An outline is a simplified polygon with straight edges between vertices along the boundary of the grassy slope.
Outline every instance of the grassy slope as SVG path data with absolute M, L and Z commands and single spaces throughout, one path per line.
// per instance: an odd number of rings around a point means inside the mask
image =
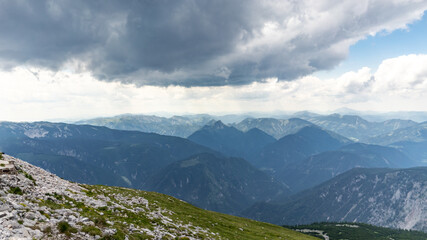
M 124 188 L 101 186 L 81 185 L 89 190 L 88 195 L 96 198 L 96 194 L 103 194 L 110 197 L 117 193 L 121 195 L 130 197 L 135 196 L 140 196 L 146 199 L 155 206 L 149 206 L 153 209 L 158 208 L 171 210 L 173 213 L 169 217 L 175 221 L 185 223 L 190 223 L 195 226 L 202 227 L 218 234 L 213 238 L 220 239 L 286 239 L 290 240 L 305 239 L 318 239 L 279 226 L 224 214 L 204 210 L 193 206 L 187 203 L 164 194 L 136 190 Z M 129 212 L 123 213 L 126 217 L 111 213 L 111 211 L 100 209 L 93 209 L 86 207 L 82 214 L 90 218 L 95 218 L 99 217 L 99 213 L 104 212 L 103 217 L 107 220 L 117 222 L 117 220 L 125 221 L 150 228 L 153 223 L 143 215 L 136 215 Z M 115 239 L 122 239 L 123 234 L 130 234 L 131 239 L 141 239 L 142 236 L 135 235 L 133 236 L 124 228 L 115 224 L 112 228 L 119 229 L 118 234 L 115 235 Z M 211 235 L 204 235 L 195 236 L 201 239 L 214 237 Z
M 357 223 L 315 223 L 308 225 L 301 225 L 290 227 L 288 228 L 297 229 L 306 229 L 321 230 L 329 236 L 331 240 L 339 239 L 356 240 L 364 239 L 375 240 L 391 240 L 389 239 L 398 240 L 423 240 L 427 239 L 427 233 L 417 231 L 413 231 L 394 229 L 379 227 L 367 224 Z M 314 236 L 319 236 L 317 235 L 313 233 Z

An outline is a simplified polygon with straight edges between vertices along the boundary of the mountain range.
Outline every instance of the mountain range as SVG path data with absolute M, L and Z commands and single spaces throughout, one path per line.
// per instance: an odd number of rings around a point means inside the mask
M 187 159 L 175 162 L 166 167 L 148 180 L 146 184 L 148 190 L 164 193 L 182 199 L 199 207 L 220 212 L 236 214 L 256 202 L 261 201 L 271 200 L 279 196 L 286 196 L 290 194 L 289 189 L 282 184 L 273 180 L 270 176 L 254 167 L 243 159 L 222 157 L 206 153 L 201 153 Z
M 391 216 L 386 216 L 380 221 L 378 216 L 368 216 L 377 208 L 384 212 L 391 211 L 392 207 L 381 205 L 381 201 L 386 202 L 381 196 L 390 196 L 396 182 L 402 181 L 402 191 L 415 187 L 407 185 L 412 181 L 424 184 L 424 179 L 417 179 L 420 173 L 416 171 L 407 172 L 406 177 L 395 181 L 378 189 L 369 189 L 371 182 L 363 185 L 361 195 L 353 196 L 355 192 L 347 189 L 359 189 L 352 181 L 360 176 L 342 177 L 357 171 L 365 171 L 366 178 L 391 179 L 383 176 L 381 171 L 406 171 L 408 167 L 421 166 L 427 158 L 427 140 L 424 135 L 425 123 L 416 123 L 400 120 L 386 121 L 374 124 L 356 116 L 327 116 L 305 113 L 300 113 L 301 118 L 323 119 L 323 128 L 308 121 L 296 118 L 285 120 L 269 118 L 247 118 L 238 123 L 227 124 L 204 115 L 182 117 L 191 119 L 184 125 L 173 125 L 170 121 L 181 117 L 166 118 L 166 123 L 159 120 L 158 130 L 163 124 L 170 126 L 171 135 L 179 133 L 175 129 L 182 128 L 188 135 L 188 139 L 138 131 L 120 130 L 97 126 L 42 122 L 26 123 L 0 122 L 0 150 L 16 156 L 69 180 L 84 183 L 127 187 L 164 193 L 178 198 L 205 209 L 245 216 L 281 224 L 298 224 L 319 221 L 356 221 L 374 223 L 372 219 L 388 227 L 401 227 L 426 231 L 421 223 L 411 225 L 404 219 L 406 215 L 399 215 L 408 207 L 419 207 L 414 199 L 409 199 L 408 206 L 402 207 L 402 202 L 397 202 L 395 215 L 400 225 L 391 224 Z M 328 183 L 328 193 L 341 193 L 336 198 L 351 199 L 347 201 L 336 202 L 331 198 L 318 209 L 319 195 L 326 193 L 319 190 Z M 341 206 L 340 210 L 360 214 L 355 217 L 349 213 L 346 218 L 333 206 Z M 367 143 L 363 143 L 352 134 L 357 133 L 365 135 Z M 375 124 L 383 128 L 375 133 L 369 133 L 369 128 L 374 128 Z M 385 168 L 377 170 L 375 178 L 370 175 L 371 168 Z M 415 194 L 420 188 L 403 194 Z M 368 137 L 382 131 L 388 133 Z M 346 134 L 338 134 L 330 129 Z M 367 201 L 363 196 L 370 196 Z M 366 210 L 356 210 L 360 207 Z
M 48 170 L 66 179 L 82 183 L 111 185 L 153 190 L 170 194 L 207 209 L 235 214 L 256 201 L 270 199 L 280 194 L 288 195 L 289 191 L 283 184 L 273 181 L 271 177 L 252 166 L 245 159 L 227 158 L 221 153 L 183 138 L 133 131 L 114 130 L 104 127 L 43 122 L 29 123 L 13 123 L 1 122 L 0 127 L 0 150 L 20 157 L 24 160 Z M 273 142 L 275 139 L 260 131 L 255 130 L 248 133 L 241 134 L 259 142 L 258 136 L 265 136 Z M 180 168 L 181 164 L 180 160 L 185 160 L 184 165 L 193 157 L 199 158 L 199 163 L 185 168 Z M 181 181 L 181 177 L 191 180 L 181 188 L 177 188 L 171 183 Z M 204 202 L 208 197 L 210 202 Z M 201 187 L 201 183 L 206 184 Z
M 147 115 L 136 115 L 128 114 L 111 117 L 99 118 L 78 121 L 76 124 L 87 124 L 99 126 L 105 126 L 113 129 L 124 130 L 132 130 L 171 136 L 187 137 L 213 120 L 222 120 L 241 131 L 246 132 L 254 128 L 257 128 L 277 139 L 296 132 L 305 126 L 316 125 L 339 134 L 355 141 L 384 145 L 399 141 L 403 141 L 406 137 L 410 139 L 412 135 L 394 133 L 395 137 L 391 138 L 386 136 L 395 131 L 416 126 L 418 123 L 411 120 L 394 119 L 390 119 L 382 121 L 369 121 L 357 115 L 346 115 L 336 114 L 324 115 L 307 112 L 298 112 L 291 115 L 284 115 L 277 118 L 255 118 L 244 115 L 235 115 L 213 116 L 205 114 L 196 115 L 174 116 L 170 118 Z
M 70 180 L 85 183 L 102 184 L 140 188 L 147 177 L 171 163 L 202 152 L 214 152 L 212 150 L 194 143 L 186 139 L 149 133 L 145 133 L 134 131 L 126 131 L 114 130 L 104 127 L 58 123 L 39 122 L 33 123 L 17 123 L 1 122 L 0 127 L 0 150 L 16 156 Z
M 336 222 L 362 222 L 379 226 L 426 231 L 427 227 L 425 220 L 427 216 L 427 204 L 425 200 L 427 196 L 427 168 L 423 167 L 405 169 L 377 169 L 355 168 L 340 175 L 320 185 L 290 197 L 282 202 L 267 202 L 255 204 L 244 212 L 244 216 L 272 223 L 290 225 L 329 221 Z
M 338 175 L 354 168 L 398 168 L 413 167 L 417 164 L 400 151 L 393 148 L 359 143 L 352 143 L 344 146 L 334 151 L 328 151 L 313 155 L 305 159 L 286 166 L 278 175 L 282 176 L 281 178 L 295 193 L 315 186 Z
M 307 121 L 297 118 L 282 119 L 268 118 L 247 118 L 241 122 L 230 125 L 240 130 L 246 132 L 250 130 L 255 128 L 259 129 L 268 134 L 278 139 L 279 139 L 287 135 L 295 133 L 299 130 L 306 126 L 312 126 L 313 124 Z
M 323 130 L 316 126 L 308 126 L 301 129 L 294 134 L 291 134 L 284 137 L 271 144 L 268 145 L 260 152 L 258 160 L 253 164 L 263 169 L 270 169 L 274 171 L 278 171 L 290 164 L 292 164 L 304 159 L 311 155 L 326 151 L 335 150 L 346 144 L 351 143 L 350 140 L 337 134 Z
M 369 139 L 369 141 L 375 143 L 383 145 L 387 145 L 399 142 L 420 142 L 427 141 L 427 122 L 423 122 L 409 127 L 396 129 L 386 134 L 380 135 L 377 136 Z
M 417 162 L 418 165 L 423 166 L 427 165 L 427 122 L 423 122 L 416 125 L 409 127 L 395 130 L 387 134 L 377 136 L 368 140 L 370 142 L 387 146 L 393 147 L 399 150 L 404 153 L 412 159 Z
M 150 133 L 155 133 L 163 135 L 176 136 L 185 138 L 192 134 L 213 119 L 213 117 L 208 115 L 177 116 L 170 117 L 170 118 L 147 115 L 137 115 L 127 114 L 111 117 L 99 118 L 77 121 L 76 124 L 83 125 L 87 125 L 104 126 L 113 129 L 138 131 Z
M 323 115 L 307 116 L 303 115 L 299 117 L 325 129 L 335 132 L 353 140 L 358 141 L 364 142 L 373 137 L 384 134 L 387 134 L 394 130 L 411 127 L 417 125 L 415 121 L 407 120 L 393 119 L 380 122 L 371 122 L 364 119 L 359 116 L 355 115 L 348 115 L 332 114 L 330 115 Z
M 245 132 L 243 132 L 231 126 L 227 126 L 220 121 L 212 121 L 211 123 L 206 125 L 188 137 L 188 139 L 196 143 L 210 148 L 229 156 L 240 157 L 244 158 L 251 162 L 256 158 L 261 150 L 267 145 L 275 142 L 276 139 L 262 131 L 256 128 L 253 128 Z

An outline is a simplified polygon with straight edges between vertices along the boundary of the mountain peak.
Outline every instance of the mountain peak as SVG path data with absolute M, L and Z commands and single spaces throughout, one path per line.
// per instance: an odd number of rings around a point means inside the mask
M 304 136 L 308 138 L 314 138 L 325 137 L 329 139 L 334 139 L 342 144 L 345 144 L 353 142 L 352 141 L 345 137 L 334 132 L 329 131 L 321 128 L 321 127 L 314 125 L 309 125 L 311 126 L 306 126 L 297 132 L 295 135 Z
M 314 125 L 307 125 L 309 126 L 305 126 L 298 131 L 297 133 L 308 131 L 324 131 L 323 129 L 318 126 Z
M 249 134 L 259 134 L 268 135 L 268 134 L 258 128 L 254 127 L 256 128 L 252 128 L 245 133 Z
M 300 161 L 306 158 L 310 155 L 316 154 L 321 152 L 334 150 L 351 141 L 337 134 L 323 130 L 319 127 L 312 125 L 304 127 L 294 134 L 287 135 L 275 142 L 265 147 L 260 154 L 261 158 L 256 160 L 255 165 L 262 168 L 281 169 L 294 162 Z
M 228 126 L 224 124 L 221 120 L 212 120 L 206 124 L 205 127 L 212 129 L 223 129 L 228 127 Z
M 294 134 L 300 136 L 305 136 L 311 138 L 315 136 L 322 135 L 331 135 L 330 132 L 327 131 L 315 125 L 310 125 L 302 128 L 297 132 Z
M 357 115 L 345 114 L 334 113 L 334 114 L 327 115 L 326 118 L 333 118 L 346 120 L 351 121 L 349 120 L 358 121 L 362 121 L 367 122 L 366 120 L 361 117 Z

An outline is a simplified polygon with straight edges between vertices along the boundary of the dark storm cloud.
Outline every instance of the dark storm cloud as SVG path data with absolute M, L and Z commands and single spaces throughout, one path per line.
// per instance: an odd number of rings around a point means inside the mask
M 205 1 L 163 1 L 135 2 L 127 9 L 125 23 L 121 34 L 115 38 L 106 46 L 104 51 L 94 54 L 94 60 L 90 66 L 98 77 L 107 79 L 116 77 L 133 81 L 138 77 L 145 78 L 135 81 L 145 84 L 153 84 L 166 85 L 170 84 L 187 85 L 227 85 L 227 79 L 220 76 L 215 76 L 223 66 L 219 65 L 212 70 L 209 62 L 218 57 L 226 55 L 234 50 L 237 44 L 246 38 L 250 38 L 250 31 L 261 23 L 251 21 L 252 3 L 242 4 L 237 1 L 220 0 L 216 1 Z M 238 14 L 243 11 L 248 14 Z M 189 74 L 178 73 L 183 71 Z M 137 72 L 141 74 L 132 74 Z
M 4 69 L 20 65 L 33 65 L 58 70 L 65 62 L 74 61 L 80 63 L 100 80 L 130 82 L 139 85 L 172 85 L 195 86 L 240 85 L 276 76 L 281 80 L 290 80 L 316 71 L 333 67 L 346 57 L 349 46 L 366 35 L 385 29 L 395 29 L 419 17 L 427 5 L 425 1 L 417 2 L 379 0 L 374 2 L 365 0 L 357 3 L 353 1 L 271 1 L 231 0 L 121 1 L 80 1 L 76 0 L 48 1 L 0 1 L 0 64 Z
M 108 35 L 108 31 L 104 23 L 108 18 L 108 14 L 99 14 L 101 8 L 104 13 L 109 12 L 102 8 L 102 5 L 94 1 L 0 1 L 0 57 L 3 62 L 3 66 L 8 66 L 12 67 L 19 64 L 33 64 L 55 69 L 61 66 L 63 62 L 71 58 L 87 52 L 103 44 Z

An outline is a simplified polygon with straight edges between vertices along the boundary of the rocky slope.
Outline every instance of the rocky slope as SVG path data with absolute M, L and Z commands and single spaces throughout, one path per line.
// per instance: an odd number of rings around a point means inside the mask
M 0 239 L 138 239 L 265 239 L 315 239 L 313 238 L 281 227 L 218 213 L 205 211 L 166 195 L 116 187 L 82 185 L 64 180 L 52 174 L 21 160 L 3 154 L 4 161 L 13 161 L 18 170 L 16 174 L 0 174 Z
M 116 223 L 108 221 L 104 218 L 102 212 L 95 209 L 108 209 L 119 214 L 130 212 L 134 214 L 147 213 L 153 206 L 143 197 L 130 198 L 124 194 L 117 193 L 107 196 L 101 194 L 96 197 L 88 197 L 92 191 L 90 188 L 63 180 L 43 170 L 18 159 L 4 156 L 5 160 L 12 160 L 18 168 L 20 174 L 0 175 L 1 192 L 0 235 L 6 239 L 17 238 L 23 238 L 27 239 L 35 238 L 39 239 L 51 236 L 52 239 L 62 238 L 69 234 L 78 239 L 97 239 L 96 235 L 115 235 L 119 231 L 113 227 Z M 125 224 L 133 232 L 138 232 L 143 235 L 159 238 L 163 236 L 177 236 L 181 235 L 179 228 L 184 227 L 189 232 L 184 235 L 196 236 L 200 233 L 209 236 L 216 236 L 205 229 L 173 222 L 166 214 L 171 214 L 166 210 L 152 208 L 153 212 L 148 212 L 147 218 L 160 224 L 152 229 L 139 227 L 132 224 Z M 89 218 L 85 213 L 90 212 L 86 208 L 93 209 L 94 218 Z M 59 227 L 61 222 L 69 228 L 62 231 Z M 176 228 L 175 233 L 172 228 Z
M 345 222 L 362 222 L 387 227 L 415 230 L 427 231 L 427 224 L 425 220 L 427 216 L 427 167 L 405 169 L 370 169 L 356 168 L 340 175 L 320 185 L 296 195 L 281 203 L 263 203 L 257 204 L 245 212 L 245 216 L 278 224 L 305 224 L 324 221 Z
M 290 186 L 293 191 L 298 192 L 313 187 L 349 170 L 357 167 L 362 168 L 404 168 L 416 166 L 416 163 L 399 151 L 393 148 L 381 146 L 358 143 L 346 145 L 335 151 L 328 151 L 313 155 L 305 159 L 289 165 L 280 172 L 278 174 L 285 183 Z

